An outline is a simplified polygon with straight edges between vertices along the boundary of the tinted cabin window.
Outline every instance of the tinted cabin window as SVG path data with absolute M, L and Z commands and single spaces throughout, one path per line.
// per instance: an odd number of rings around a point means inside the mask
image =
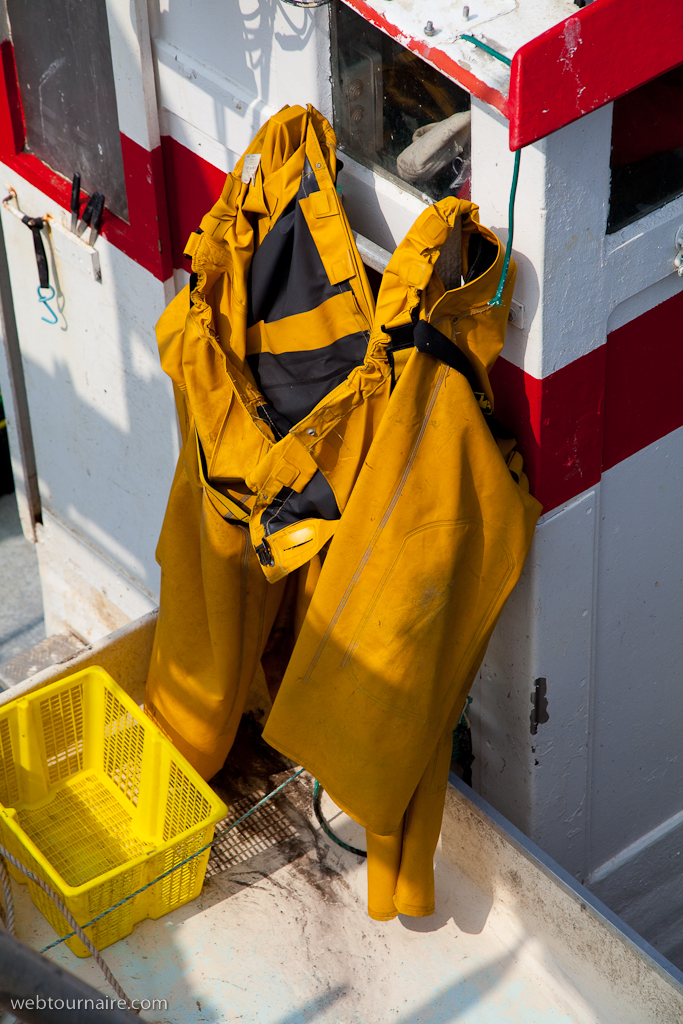
M 611 233 L 657 209 L 683 193 L 683 64 L 615 101 L 613 114 L 610 206 L 607 231 Z
M 334 111 L 335 129 L 341 149 L 356 159 L 399 180 L 403 185 L 436 199 L 459 193 L 469 181 L 469 94 L 343 4 L 334 4 L 331 9 L 332 24 Z M 465 115 L 450 121 L 456 114 Z
M 6 0 L 26 129 L 25 149 L 69 180 L 77 170 L 81 173 L 82 187 L 87 193 L 104 192 L 107 208 L 127 220 L 127 203 L 105 0 Z

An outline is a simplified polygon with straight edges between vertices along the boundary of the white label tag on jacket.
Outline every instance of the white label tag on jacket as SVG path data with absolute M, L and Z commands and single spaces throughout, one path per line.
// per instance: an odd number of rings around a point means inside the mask
M 248 154 L 244 156 L 243 168 L 241 178 L 242 182 L 248 182 L 255 183 L 255 178 L 260 162 L 260 154 Z

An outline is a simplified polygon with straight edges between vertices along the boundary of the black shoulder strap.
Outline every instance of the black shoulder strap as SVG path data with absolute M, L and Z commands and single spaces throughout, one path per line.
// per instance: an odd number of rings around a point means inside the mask
M 464 376 L 469 383 L 487 423 L 494 437 L 502 439 L 512 439 L 515 435 L 501 424 L 494 414 L 490 403 L 480 388 L 480 384 L 471 364 L 461 349 L 425 320 L 419 320 L 414 329 L 415 346 L 419 351 L 432 355 Z
M 446 337 L 437 329 L 425 320 L 419 320 L 415 326 L 414 331 L 414 343 L 417 350 L 433 356 L 463 375 L 467 380 L 475 394 L 480 390 L 478 379 L 469 361 L 460 348 Z
M 381 328 L 391 335 L 391 341 L 387 347 L 387 352 L 392 368 L 392 386 L 393 382 L 393 363 L 392 352 L 401 349 L 413 346 L 420 352 L 433 356 L 461 374 L 468 382 L 490 429 L 494 437 L 502 439 L 512 439 L 515 435 L 501 424 L 494 414 L 489 401 L 481 390 L 477 376 L 467 357 L 458 346 L 425 320 L 417 320 L 412 323 L 398 328 L 391 329 Z

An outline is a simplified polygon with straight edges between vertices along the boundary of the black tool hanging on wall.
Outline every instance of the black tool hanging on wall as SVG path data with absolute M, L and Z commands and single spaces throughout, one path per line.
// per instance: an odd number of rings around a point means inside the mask
M 81 176 L 79 172 L 75 172 L 72 182 L 71 202 L 70 205 L 71 213 L 70 228 L 73 233 L 76 233 L 80 206 Z
M 37 266 L 40 284 L 37 290 L 39 302 L 44 304 L 52 319 L 42 316 L 42 320 L 50 324 L 58 323 L 58 317 L 49 305 L 49 301 L 55 298 L 55 292 L 49 282 L 49 270 L 46 253 L 41 233 L 45 223 L 45 219 L 24 215 L 21 221 L 32 231 Z M 42 295 L 43 291 L 49 291 L 49 295 Z
M 89 244 L 92 246 L 98 237 L 102 216 L 104 210 L 105 198 L 102 193 L 94 192 L 89 198 L 82 215 L 80 223 L 77 230 L 79 236 L 83 234 L 87 226 L 90 226 L 90 230 Z

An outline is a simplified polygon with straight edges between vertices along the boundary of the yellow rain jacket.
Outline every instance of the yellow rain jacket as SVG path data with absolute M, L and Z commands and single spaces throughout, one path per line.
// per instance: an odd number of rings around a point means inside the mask
M 368 829 L 369 912 L 378 919 L 434 910 L 432 859 L 440 830 L 453 730 L 496 620 L 522 569 L 540 507 L 530 495 L 513 439 L 496 423 L 488 373 L 502 347 L 515 270 L 512 262 L 500 308 L 488 306 L 499 280 L 505 251 L 493 234 L 478 224 L 476 205 L 445 198 L 424 212 L 394 254 L 382 282 L 376 309 L 335 185 L 335 139 L 329 125 L 313 108 L 292 107 L 269 119 L 227 181 L 223 195 L 188 243 L 193 273 L 191 285 L 173 301 L 157 326 L 162 364 L 177 385 L 184 442 L 157 553 L 162 567 L 161 607 L 147 690 L 147 708 L 206 779 L 220 769 L 232 743 L 250 686 L 261 662 L 274 701 L 263 737 L 313 773 L 338 804 Z M 459 217 L 462 225 L 462 286 L 446 292 L 434 266 Z

